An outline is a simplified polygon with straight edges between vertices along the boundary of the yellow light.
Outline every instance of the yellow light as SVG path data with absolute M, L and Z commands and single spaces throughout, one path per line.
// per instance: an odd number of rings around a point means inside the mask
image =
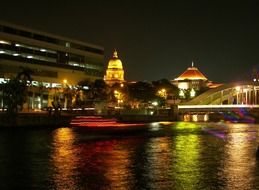
M 198 120 L 198 115 L 193 115 L 192 118 L 194 122 L 197 122 Z
M 179 97 L 180 96 L 184 97 L 185 95 L 182 89 L 181 89 L 179 93 Z
M 67 79 L 64 79 L 63 82 L 65 84 L 67 84 Z
M 236 89 L 238 91 L 240 91 L 240 86 L 237 86 Z
M 189 84 L 186 82 L 179 82 L 178 87 L 180 89 L 188 89 L 189 88 Z
M 122 83 L 121 82 L 120 87 L 124 87 L 124 84 Z
M 193 88 L 190 92 L 190 96 L 193 97 L 194 97 L 196 93 L 194 89 Z

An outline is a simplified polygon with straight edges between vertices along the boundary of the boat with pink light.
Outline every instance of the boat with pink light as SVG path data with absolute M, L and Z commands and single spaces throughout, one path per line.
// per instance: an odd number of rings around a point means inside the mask
M 73 127 L 78 127 L 97 128 L 103 128 L 107 127 L 112 128 L 120 128 L 129 127 L 142 126 L 146 124 L 142 123 L 126 123 L 118 122 L 117 119 L 113 118 L 104 118 L 100 116 L 78 116 L 71 120 L 71 121 L 70 125 Z

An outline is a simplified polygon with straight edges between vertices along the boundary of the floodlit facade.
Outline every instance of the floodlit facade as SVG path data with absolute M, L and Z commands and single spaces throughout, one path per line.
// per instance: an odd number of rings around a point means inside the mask
M 40 93 L 36 89 L 31 90 L 27 104 L 27 108 L 38 109 L 52 105 L 50 104 L 52 98 L 59 92 L 61 88 L 66 87 L 73 88 L 77 86 L 78 82 L 87 80 L 89 81 L 93 81 L 97 79 L 102 79 L 104 71 L 104 51 L 103 47 L 98 46 L 67 38 L 43 32 L 0 21 L 0 83 L 4 83 L 7 80 L 15 76 L 23 69 L 29 69 L 32 74 L 32 86 L 36 88 L 41 87 L 45 88 Z M 0 107 L 3 106 L 0 93 Z
M 124 81 L 124 72 L 122 63 L 118 56 L 118 54 L 116 50 L 115 50 L 112 57 L 109 61 L 108 66 L 106 71 L 106 75 L 104 77 L 105 82 L 109 85 L 111 85 L 115 83 L 123 83 Z

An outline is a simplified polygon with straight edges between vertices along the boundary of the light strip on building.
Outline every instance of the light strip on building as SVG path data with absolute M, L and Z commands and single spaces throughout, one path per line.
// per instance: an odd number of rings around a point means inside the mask
M 178 109 L 196 109 L 211 108 L 259 108 L 259 105 L 238 105 L 234 104 L 236 105 L 178 105 Z

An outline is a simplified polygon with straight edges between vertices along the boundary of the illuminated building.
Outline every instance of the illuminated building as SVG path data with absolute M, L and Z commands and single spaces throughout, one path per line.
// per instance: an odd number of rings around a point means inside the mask
M 192 61 L 192 66 L 188 68 L 187 69 L 187 70 L 183 72 L 180 76 L 173 80 L 171 82 L 180 89 L 185 89 L 183 90 L 191 89 L 198 90 L 202 88 L 203 87 L 207 87 L 210 81 L 199 71 L 197 67 L 194 67 L 194 65 Z
M 34 90 L 31 91 L 29 100 L 28 107 L 34 109 L 49 106 L 49 97 L 53 93 L 65 86 L 74 87 L 81 81 L 93 81 L 97 79 L 102 79 L 104 66 L 103 62 L 104 58 L 104 48 L 98 46 L 71 39 L 66 38 L 48 33 L 27 28 L 4 22 L 0 22 L 0 83 L 4 83 L 8 79 L 17 75 L 21 70 L 21 68 L 25 68 L 31 71 L 33 81 L 32 82 L 33 87 L 44 87 L 49 89 L 47 91 L 40 94 Z M 0 108 L 1 106 L 1 91 L 0 93 Z
M 106 75 L 104 77 L 105 82 L 109 85 L 111 85 L 115 83 L 120 83 L 124 82 L 124 73 L 123 66 L 121 61 L 118 57 L 117 51 L 115 50 L 112 57 L 109 61 L 108 63 L 108 67 L 106 71 Z

